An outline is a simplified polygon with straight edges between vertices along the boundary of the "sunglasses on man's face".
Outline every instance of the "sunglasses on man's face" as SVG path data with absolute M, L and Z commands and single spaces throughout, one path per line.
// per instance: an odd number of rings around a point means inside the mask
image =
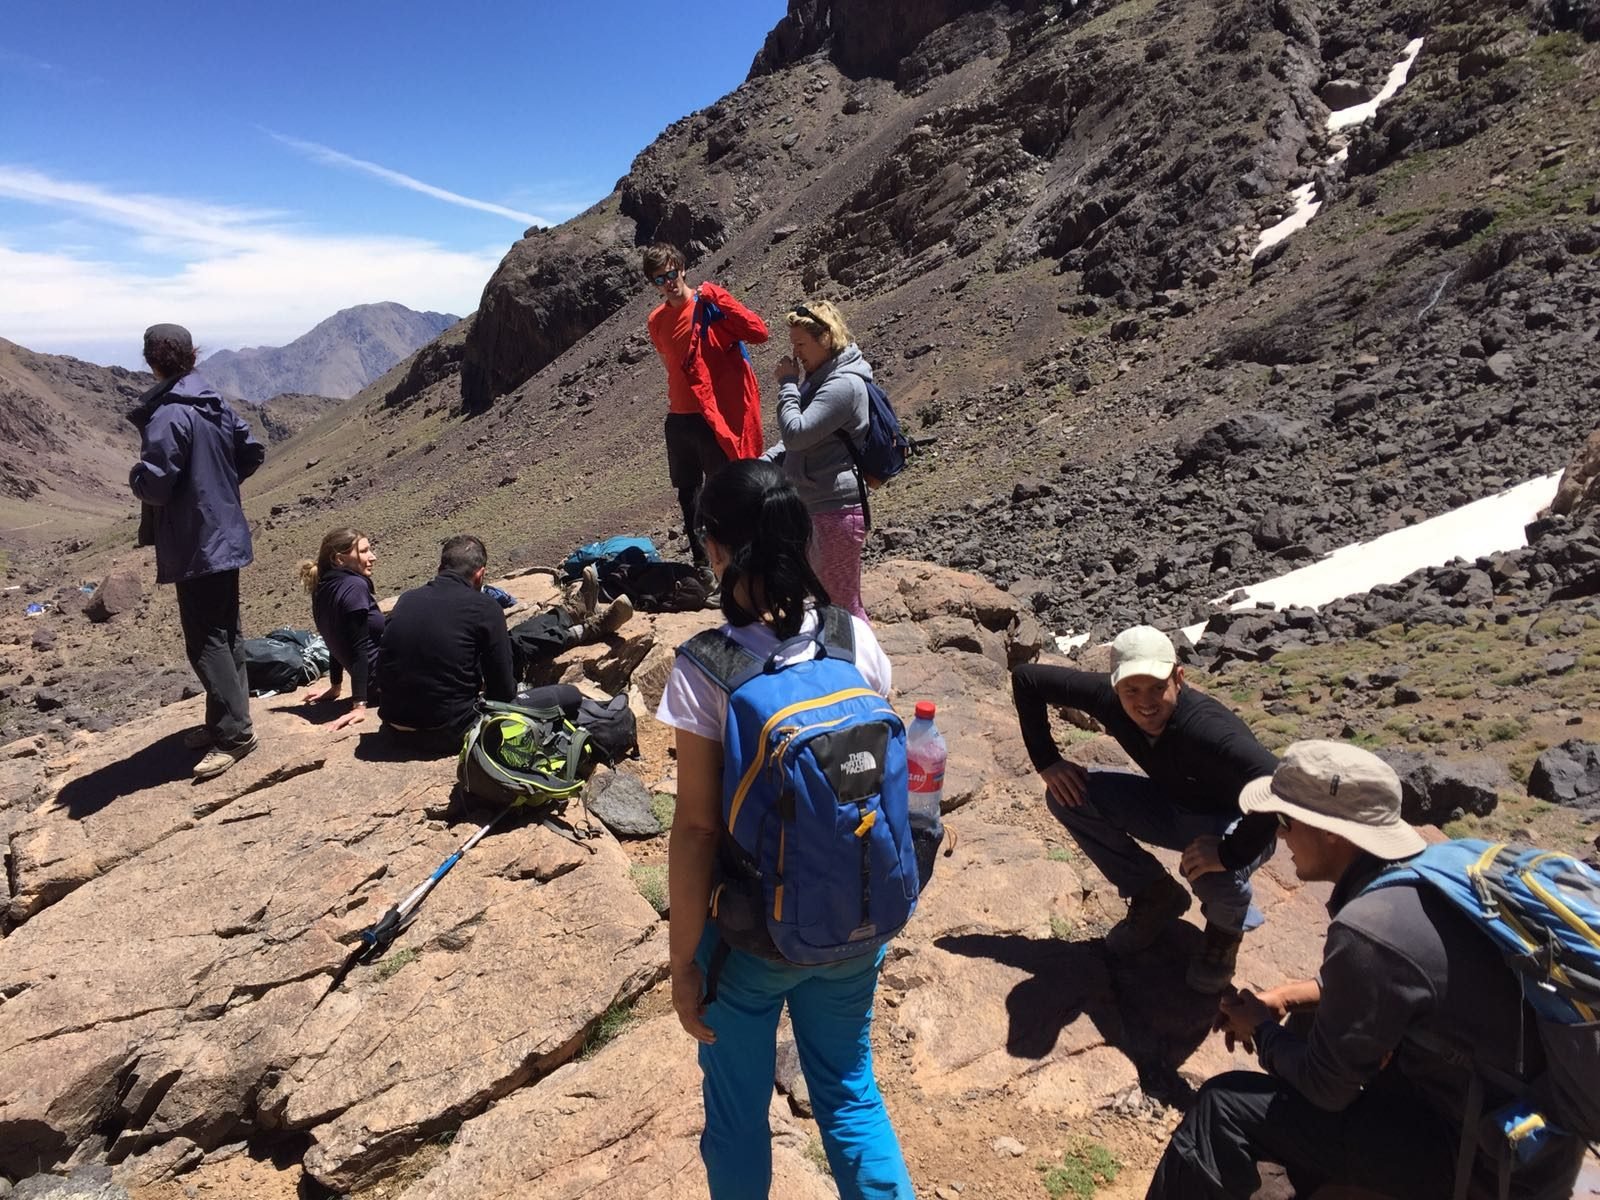
M 680 273 L 679 269 L 672 269 L 662 274 L 647 277 L 654 286 L 659 287 L 674 283 L 678 280 Z
M 1280 812 L 1276 814 L 1279 829 L 1284 832 L 1288 832 L 1292 827 L 1292 819 L 1286 814 Z

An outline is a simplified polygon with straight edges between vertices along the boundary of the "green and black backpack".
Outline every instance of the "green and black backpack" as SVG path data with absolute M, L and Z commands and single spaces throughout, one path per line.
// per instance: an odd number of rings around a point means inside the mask
M 579 793 L 597 758 L 588 733 L 568 719 L 560 707 L 537 708 L 480 700 L 480 716 L 465 737 L 458 764 L 458 783 L 467 793 L 492 803 L 528 808 L 540 823 L 572 841 L 595 834 L 581 833 L 560 819 L 572 798 Z

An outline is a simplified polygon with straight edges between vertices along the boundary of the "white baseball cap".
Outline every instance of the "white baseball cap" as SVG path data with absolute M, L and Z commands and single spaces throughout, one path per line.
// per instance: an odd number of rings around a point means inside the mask
M 1148 625 L 1140 625 L 1121 631 L 1111 643 L 1111 683 L 1114 687 L 1124 679 L 1133 676 L 1149 676 L 1164 680 L 1171 676 L 1177 663 L 1176 649 L 1170 638 L 1160 630 Z

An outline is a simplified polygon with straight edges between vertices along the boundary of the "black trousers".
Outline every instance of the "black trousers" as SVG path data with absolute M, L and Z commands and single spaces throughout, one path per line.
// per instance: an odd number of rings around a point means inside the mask
M 231 748 L 248 743 L 253 736 L 240 616 L 239 571 L 229 570 L 180 581 L 175 585 L 180 620 L 189 661 L 206 693 L 206 726 L 213 732 L 218 747 Z
M 704 549 L 695 533 L 698 494 L 705 479 L 726 464 L 728 460 L 703 416 L 690 413 L 668 413 L 664 428 L 670 482 L 676 491 L 694 562 L 704 566 L 707 561 Z
M 1459 1129 L 1435 1111 L 1397 1071 L 1389 1070 L 1374 1080 L 1354 1103 L 1339 1113 L 1317 1108 L 1286 1083 L 1262 1072 L 1228 1072 L 1207 1082 L 1170 1141 L 1147 1193 L 1147 1200 L 1248 1200 L 1261 1183 L 1256 1163 L 1263 1160 L 1284 1166 L 1298 1196 L 1311 1196 L 1320 1185 L 1343 1184 L 1406 1200 L 1451 1200 Z

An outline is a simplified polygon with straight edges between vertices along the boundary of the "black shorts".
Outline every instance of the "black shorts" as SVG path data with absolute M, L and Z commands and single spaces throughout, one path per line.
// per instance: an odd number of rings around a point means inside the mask
M 728 461 L 704 417 L 694 413 L 668 413 L 664 428 L 670 484 L 676 489 L 698 488 L 705 478 L 714 473 Z

